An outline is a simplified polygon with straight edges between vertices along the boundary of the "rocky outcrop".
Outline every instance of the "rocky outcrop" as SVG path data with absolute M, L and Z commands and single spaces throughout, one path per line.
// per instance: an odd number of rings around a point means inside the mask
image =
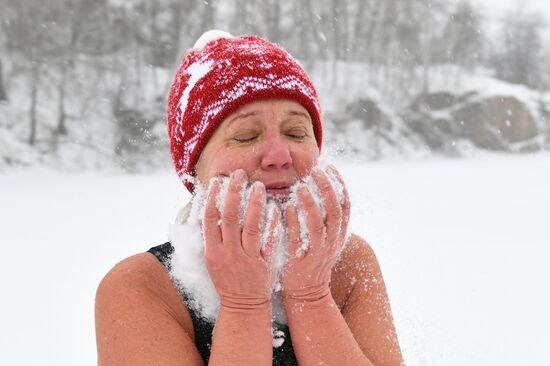
M 407 154 L 414 150 L 428 149 L 433 152 L 454 156 L 461 156 L 466 148 L 475 147 L 486 150 L 508 152 L 525 152 L 542 150 L 550 147 L 550 122 L 550 104 L 521 92 L 504 95 L 486 93 L 482 95 L 472 92 L 456 95 L 446 92 L 424 94 L 415 99 L 409 108 L 398 114 L 392 106 L 386 105 L 377 98 L 363 98 L 349 103 L 343 113 L 332 119 L 341 146 L 350 151 L 376 158 L 401 152 Z
M 420 111 L 438 111 L 448 109 L 452 107 L 457 104 L 462 103 L 466 99 L 471 96 L 471 93 L 460 96 L 457 96 L 447 92 L 436 92 L 430 93 L 421 94 L 413 103 L 411 107 L 413 110 Z
M 538 132 L 537 125 L 533 116 L 525 105 L 515 98 L 507 96 L 501 97 L 494 97 L 478 100 L 460 106 L 451 112 L 453 123 L 459 126 L 460 136 L 467 139 L 472 142 L 477 146 L 481 148 L 493 150 L 508 150 L 511 144 L 530 140 L 537 136 Z
M 371 99 L 361 99 L 357 101 L 349 104 L 346 109 L 346 117 L 354 120 L 358 120 L 362 121 L 363 127 L 366 129 L 391 130 L 393 126 L 391 118 L 387 112 L 383 111 L 381 105 L 377 102 Z
M 150 118 L 146 117 L 143 112 L 133 109 L 120 109 L 113 112 L 113 121 L 116 127 L 116 134 L 114 150 L 122 167 L 128 171 L 133 171 L 139 169 L 139 164 L 146 163 L 155 158 L 155 153 L 159 148 L 163 149 L 165 148 L 155 132 L 155 127 L 160 119 Z
M 421 151 L 423 143 L 408 127 L 399 115 L 394 112 L 391 108 L 375 98 L 362 98 L 347 105 L 344 112 L 338 116 L 326 115 L 325 121 L 329 123 L 326 136 L 335 137 L 339 149 L 365 156 L 371 159 L 376 159 L 390 155 L 401 155 L 406 156 L 417 151 Z M 331 127 L 335 130 L 330 132 Z
M 543 121 L 545 133 L 544 134 L 544 147 L 546 150 L 550 150 L 550 93 L 547 93 L 543 99 L 542 97 L 541 106 L 541 113 Z
M 434 93 L 420 96 L 412 105 L 405 118 L 412 130 L 419 135 L 432 150 L 450 153 L 460 153 L 457 149 L 457 141 L 467 141 L 482 149 L 497 151 L 531 151 L 543 148 L 537 137 L 545 132 L 540 129 L 533 113 L 528 105 L 514 96 L 482 96 L 472 93 L 457 96 L 447 93 Z

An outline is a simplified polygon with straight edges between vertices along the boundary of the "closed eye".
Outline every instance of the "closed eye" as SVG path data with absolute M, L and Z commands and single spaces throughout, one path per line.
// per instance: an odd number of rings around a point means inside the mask
M 294 139 L 299 140 L 303 140 L 306 136 L 307 135 L 293 134 L 290 134 L 286 135 Z
M 240 143 L 245 143 L 254 141 L 258 136 L 259 135 L 245 135 L 241 136 L 237 136 L 232 139 Z
M 304 129 L 300 128 L 294 128 L 289 131 L 285 134 L 289 137 L 296 140 L 302 140 L 306 138 L 307 137 L 307 133 Z

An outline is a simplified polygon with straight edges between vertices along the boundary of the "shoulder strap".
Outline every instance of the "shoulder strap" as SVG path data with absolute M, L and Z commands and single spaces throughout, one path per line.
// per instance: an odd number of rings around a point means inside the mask
M 213 331 L 214 325 L 202 318 L 194 311 L 188 307 L 192 319 L 195 336 L 195 344 L 204 362 L 207 364 L 209 359 L 211 349 Z M 289 366 L 298 365 L 293 348 L 288 327 L 282 327 L 285 340 L 282 346 L 273 349 L 273 365 L 280 365 Z M 171 269 L 171 256 L 174 252 L 174 248 L 170 242 L 165 243 L 151 248 L 147 251 L 152 254 L 170 271 Z M 188 295 L 184 292 L 180 291 L 183 300 L 186 304 L 188 301 Z
M 210 349 L 212 341 L 213 325 L 202 318 L 192 309 L 188 305 L 187 307 L 192 319 L 195 337 L 195 345 L 205 363 L 208 363 L 210 353 Z M 171 269 L 171 257 L 174 251 L 174 248 L 170 242 L 165 243 L 151 248 L 146 252 L 153 254 L 164 266 L 169 272 Z M 179 290 L 183 301 L 187 304 L 188 302 L 188 295 L 180 286 L 176 286 Z
M 151 253 L 152 254 L 169 270 L 171 269 L 171 262 L 170 260 L 172 255 L 174 251 L 174 248 L 170 242 L 166 242 L 166 243 L 150 248 L 147 252 Z

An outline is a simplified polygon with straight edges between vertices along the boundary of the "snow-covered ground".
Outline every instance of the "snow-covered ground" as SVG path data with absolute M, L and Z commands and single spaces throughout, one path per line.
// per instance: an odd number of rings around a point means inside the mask
M 460 160 L 435 159 L 370 163 L 337 163 L 347 181 L 353 204 L 352 228 L 369 241 L 377 253 L 386 281 L 402 346 L 408 365 L 505 365 L 550 364 L 550 354 L 545 350 L 550 342 L 550 295 L 548 291 L 550 248 L 550 153 L 522 156 L 486 155 Z M 167 238 L 168 226 L 188 195 L 173 173 L 131 176 L 79 174 L 56 174 L 49 172 L 19 172 L 0 176 L 0 286 L 3 295 L 0 304 L 0 363 L 7 365 L 92 365 L 96 364 L 93 305 L 96 286 L 101 278 L 118 260 L 162 242 Z

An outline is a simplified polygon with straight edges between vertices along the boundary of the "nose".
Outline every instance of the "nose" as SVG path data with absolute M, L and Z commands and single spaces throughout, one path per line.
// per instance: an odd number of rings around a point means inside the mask
M 266 171 L 270 171 L 282 169 L 287 169 L 291 166 L 292 162 L 292 158 L 290 152 L 288 144 L 279 136 L 273 136 L 265 142 L 262 153 L 261 168 Z

